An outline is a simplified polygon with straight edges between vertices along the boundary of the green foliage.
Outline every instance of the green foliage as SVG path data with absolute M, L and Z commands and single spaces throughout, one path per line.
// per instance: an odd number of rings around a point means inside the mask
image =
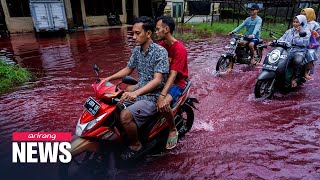
M 10 65 L 0 61 L 0 93 L 6 92 L 7 90 L 24 82 L 31 80 L 32 76 L 30 72 L 24 68 L 22 68 L 16 65 Z
M 201 36 L 197 33 L 187 32 L 183 32 L 185 33 L 175 33 L 174 36 L 176 39 L 189 40 L 197 40 L 201 38 Z
M 229 22 L 214 22 L 211 27 L 211 23 L 188 23 L 184 25 L 191 27 L 192 27 L 193 31 L 197 32 L 201 32 L 203 34 L 213 33 L 215 34 L 222 35 L 226 35 L 237 27 L 237 23 Z M 269 35 L 269 31 L 271 30 L 277 33 L 282 35 L 287 29 L 288 24 L 284 24 L 276 23 L 275 24 L 271 23 L 266 23 L 265 25 L 264 23 L 261 33 L 261 38 L 268 39 L 270 39 Z M 178 33 L 173 35 L 175 35 L 175 38 L 178 34 L 182 39 L 186 39 L 183 37 L 186 36 L 187 39 L 191 39 L 198 38 L 199 34 L 192 33 L 195 35 L 184 35 L 186 33 Z M 239 32 L 237 33 L 245 34 L 245 28 L 244 28 Z M 242 23 L 242 22 L 243 21 L 239 22 Z

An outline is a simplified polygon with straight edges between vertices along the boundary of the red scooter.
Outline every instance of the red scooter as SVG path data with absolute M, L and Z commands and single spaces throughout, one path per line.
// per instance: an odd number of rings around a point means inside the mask
M 76 130 L 77 137 L 71 142 L 71 147 L 72 161 L 67 164 L 61 164 L 60 169 L 60 174 L 64 177 L 70 177 L 73 173 L 77 174 L 83 165 L 88 167 L 88 162 L 93 160 L 106 161 L 114 161 L 116 163 L 121 160 L 120 155 L 127 147 L 126 138 L 123 138 L 123 132 L 119 122 L 119 112 L 124 108 L 126 108 L 124 104 L 119 101 L 124 91 L 120 86 L 122 83 L 130 85 L 138 84 L 136 80 L 129 76 L 124 77 L 121 83 L 116 85 L 99 78 L 99 69 L 96 64 L 93 66 L 97 76 L 97 80 L 93 83 L 93 87 L 95 94 L 95 99 L 90 97 L 86 100 L 82 114 L 77 123 Z M 152 149 L 164 149 L 166 140 L 169 132 L 169 127 L 168 123 L 161 113 L 157 113 L 152 119 L 153 119 L 139 129 L 139 137 L 143 145 L 143 150 L 132 159 L 137 159 L 144 156 Z M 192 127 L 194 119 L 194 115 L 193 108 L 196 108 L 193 103 L 198 103 L 197 99 L 189 97 L 190 87 L 191 83 L 189 80 L 181 96 L 172 107 L 176 126 L 179 133 L 179 138 L 185 135 Z

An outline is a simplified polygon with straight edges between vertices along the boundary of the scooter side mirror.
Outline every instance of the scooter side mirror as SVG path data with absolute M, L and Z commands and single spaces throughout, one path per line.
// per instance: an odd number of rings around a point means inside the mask
M 269 36 L 275 39 L 277 39 L 274 35 L 274 34 L 270 29 Z
M 129 76 L 126 76 L 122 78 L 122 83 L 129 84 L 130 85 L 134 85 L 138 83 L 133 77 Z
M 98 68 L 97 64 L 94 64 L 93 68 L 96 73 L 99 73 L 99 66 Z
M 99 67 L 96 65 L 98 64 L 94 64 L 93 68 L 96 74 L 97 78 L 96 82 L 99 83 L 100 82 L 99 75 Z
M 299 35 L 301 37 L 306 37 L 307 33 L 305 32 L 300 32 Z
M 270 38 L 271 37 L 273 37 L 273 32 L 271 30 L 269 33 Z

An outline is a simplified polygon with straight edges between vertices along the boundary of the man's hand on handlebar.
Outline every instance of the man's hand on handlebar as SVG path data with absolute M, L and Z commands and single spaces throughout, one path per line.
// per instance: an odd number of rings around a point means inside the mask
M 137 95 L 138 96 L 136 92 L 127 92 L 123 93 L 123 94 L 120 99 L 120 102 L 128 101 L 132 101 L 136 99 Z

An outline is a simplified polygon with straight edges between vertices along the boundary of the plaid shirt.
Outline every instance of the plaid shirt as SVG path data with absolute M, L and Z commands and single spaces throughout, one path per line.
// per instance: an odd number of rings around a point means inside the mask
M 137 68 L 138 76 L 138 89 L 144 86 L 148 83 L 154 79 L 154 74 L 156 73 L 169 74 L 169 64 L 167 51 L 162 47 L 153 42 L 151 42 L 145 54 L 140 46 L 136 46 L 133 51 L 127 66 L 131 69 Z M 161 84 L 156 88 L 152 91 L 148 93 L 137 97 L 136 101 L 143 100 L 147 100 L 152 102 L 156 102 L 165 83 L 165 77 L 163 76 Z

